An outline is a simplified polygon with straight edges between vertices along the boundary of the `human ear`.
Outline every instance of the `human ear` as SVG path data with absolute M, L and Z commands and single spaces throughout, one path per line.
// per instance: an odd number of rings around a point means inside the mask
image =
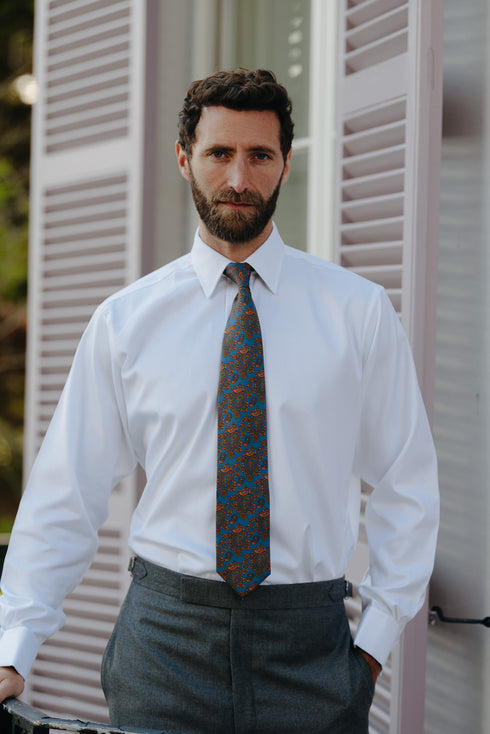
M 175 147 L 178 164 L 181 175 L 187 180 L 190 180 L 189 171 L 189 163 L 187 154 L 179 141 L 177 141 Z
M 292 153 L 292 149 L 290 149 L 286 157 L 282 176 L 281 181 L 281 185 L 283 185 L 287 180 L 289 176 L 290 170 L 291 159 Z

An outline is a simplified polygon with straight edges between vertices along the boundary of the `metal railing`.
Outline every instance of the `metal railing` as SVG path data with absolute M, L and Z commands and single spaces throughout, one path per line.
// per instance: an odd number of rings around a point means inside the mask
M 69 732 L 78 732 L 82 734 L 165 734 L 164 730 L 134 728 L 124 729 L 108 725 L 91 722 L 76 720 L 53 718 L 31 707 L 17 699 L 11 698 L 0 704 L 0 734 L 47 734 L 54 731 Z

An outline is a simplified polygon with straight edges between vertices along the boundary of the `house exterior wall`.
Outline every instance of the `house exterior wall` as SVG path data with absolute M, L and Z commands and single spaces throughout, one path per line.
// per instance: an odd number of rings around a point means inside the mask
M 443 529 L 431 600 L 446 607 L 448 612 L 483 615 L 488 612 L 488 592 L 481 580 L 489 577 L 483 558 L 489 515 L 485 439 L 489 413 L 485 387 L 488 359 L 488 323 L 482 315 L 488 303 L 483 286 L 488 280 L 488 257 L 482 244 L 490 227 L 481 188 L 488 177 L 487 152 L 488 138 L 482 127 L 478 133 L 466 131 L 463 135 L 444 135 L 442 229 L 444 251 L 441 258 L 439 300 L 436 429 L 443 488 Z M 133 46 L 146 42 L 147 65 L 143 81 L 146 99 L 143 126 L 149 140 L 128 163 L 143 172 L 140 191 L 130 193 L 130 204 L 138 209 L 135 239 L 128 238 L 133 265 L 124 278 L 135 277 L 176 257 L 187 250 L 195 223 L 188 191 L 177 170 L 173 150 L 176 112 L 190 80 L 234 58 L 228 30 L 232 21 L 231 0 L 145 0 L 146 28 L 134 29 Z M 426 732 L 437 734 L 444 729 L 449 734 L 468 730 L 479 734 L 490 730 L 484 692 L 490 678 L 488 645 L 482 644 L 482 630 L 437 628 L 430 631 Z M 390 722 L 391 670 L 380 687 L 379 718 L 371 731 L 401 733 L 393 712 Z M 480 25 L 474 31 L 479 41 L 478 59 L 482 59 L 486 0 L 476 0 L 467 11 L 466 22 Z M 461 17 L 456 15 L 460 2 L 446 0 L 446 35 L 450 38 Z M 34 194 L 39 208 L 42 194 L 51 192 L 56 166 L 49 168 L 48 179 Z M 328 18 L 323 9 L 338 0 L 311 0 L 316 17 Z M 70 176 L 60 163 L 60 184 L 76 182 L 78 173 L 72 166 Z M 138 5 L 141 14 L 140 0 L 112 2 L 132 12 Z M 81 713 L 102 711 L 100 699 L 90 701 Z M 81 8 L 81 0 L 63 0 L 56 7 Z M 37 0 L 41 21 L 50 4 L 45 0 Z M 77 159 L 86 174 L 87 161 L 82 150 Z M 365 0 L 358 0 L 347 7 L 374 6 Z M 44 690 L 39 684 L 36 704 L 42 706 Z M 96 679 L 94 663 L 90 661 L 90 685 Z M 447 697 L 454 683 L 462 695 Z M 314 28 L 318 49 L 322 46 L 317 24 Z M 317 68 L 312 71 L 318 85 L 323 79 Z M 72 713 L 77 713 L 76 701 L 67 700 Z M 469 51 L 475 39 L 470 35 L 464 47 Z M 317 139 L 322 139 L 321 124 L 316 123 Z M 35 266 L 32 278 L 33 285 L 40 274 Z M 408 0 L 411 13 L 419 0 Z M 456 725 L 463 719 L 475 728 Z M 453 405 L 455 415 L 448 415 L 447 405 Z M 390 288 L 389 273 L 385 267 L 386 285 Z M 305 134 L 304 150 L 312 143 Z M 475 96 L 483 96 L 483 81 Z M 456 426 L 448 436 L 449 420 Z M 94 165 L 100 166 L 103 159 L 94 157 Z M 456 199 L 452 191 L 459 186 L 461 191 Z M 119 509 L 127 514 L 132 509 L 129 505 Z M 43 675 L 43 668 L 38 667 L 38 681 Z M 406 65 L 397 58 L 397 69 Z M 314 88 L 317 105 L 319 86 Z M 30 363 L 36 365 L 34 352 Z

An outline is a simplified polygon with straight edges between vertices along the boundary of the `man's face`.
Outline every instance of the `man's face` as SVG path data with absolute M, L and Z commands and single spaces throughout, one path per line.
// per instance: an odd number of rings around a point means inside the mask
M 281 185 L 288 178 L 290 155 L 284 160 L 280 146 L 280 123 L 273 111 L 238 111 L 220 107 L 205 107 L 202 111 L 191 156 L 187 157 L 181 147 L 177 145 L 177 154 L 182 174 L 190 182 L 194 200 L 200 219 L 200 230 L 204 240 L 218 249 L 220 241 L 237 246 L 246 243 L 261 244 L 270 233 L 272 226 L 272 219 Z

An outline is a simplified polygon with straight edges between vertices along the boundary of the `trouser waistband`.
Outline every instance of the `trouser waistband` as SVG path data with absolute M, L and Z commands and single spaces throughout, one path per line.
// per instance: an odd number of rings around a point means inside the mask
M 352 584 L 343 577 L 334 580 L 291 584 L 261 585 L 244 598 L 240 597 L 224 582 L 200 578 L 183 574 L 164 568 L 136 556 L 131 558 L 129 569 L 136 583 L 189 603 L 234 609 L 289 609 L 313 607 L 323 607 L 342 602 L 344 598 L 352 596 Z

